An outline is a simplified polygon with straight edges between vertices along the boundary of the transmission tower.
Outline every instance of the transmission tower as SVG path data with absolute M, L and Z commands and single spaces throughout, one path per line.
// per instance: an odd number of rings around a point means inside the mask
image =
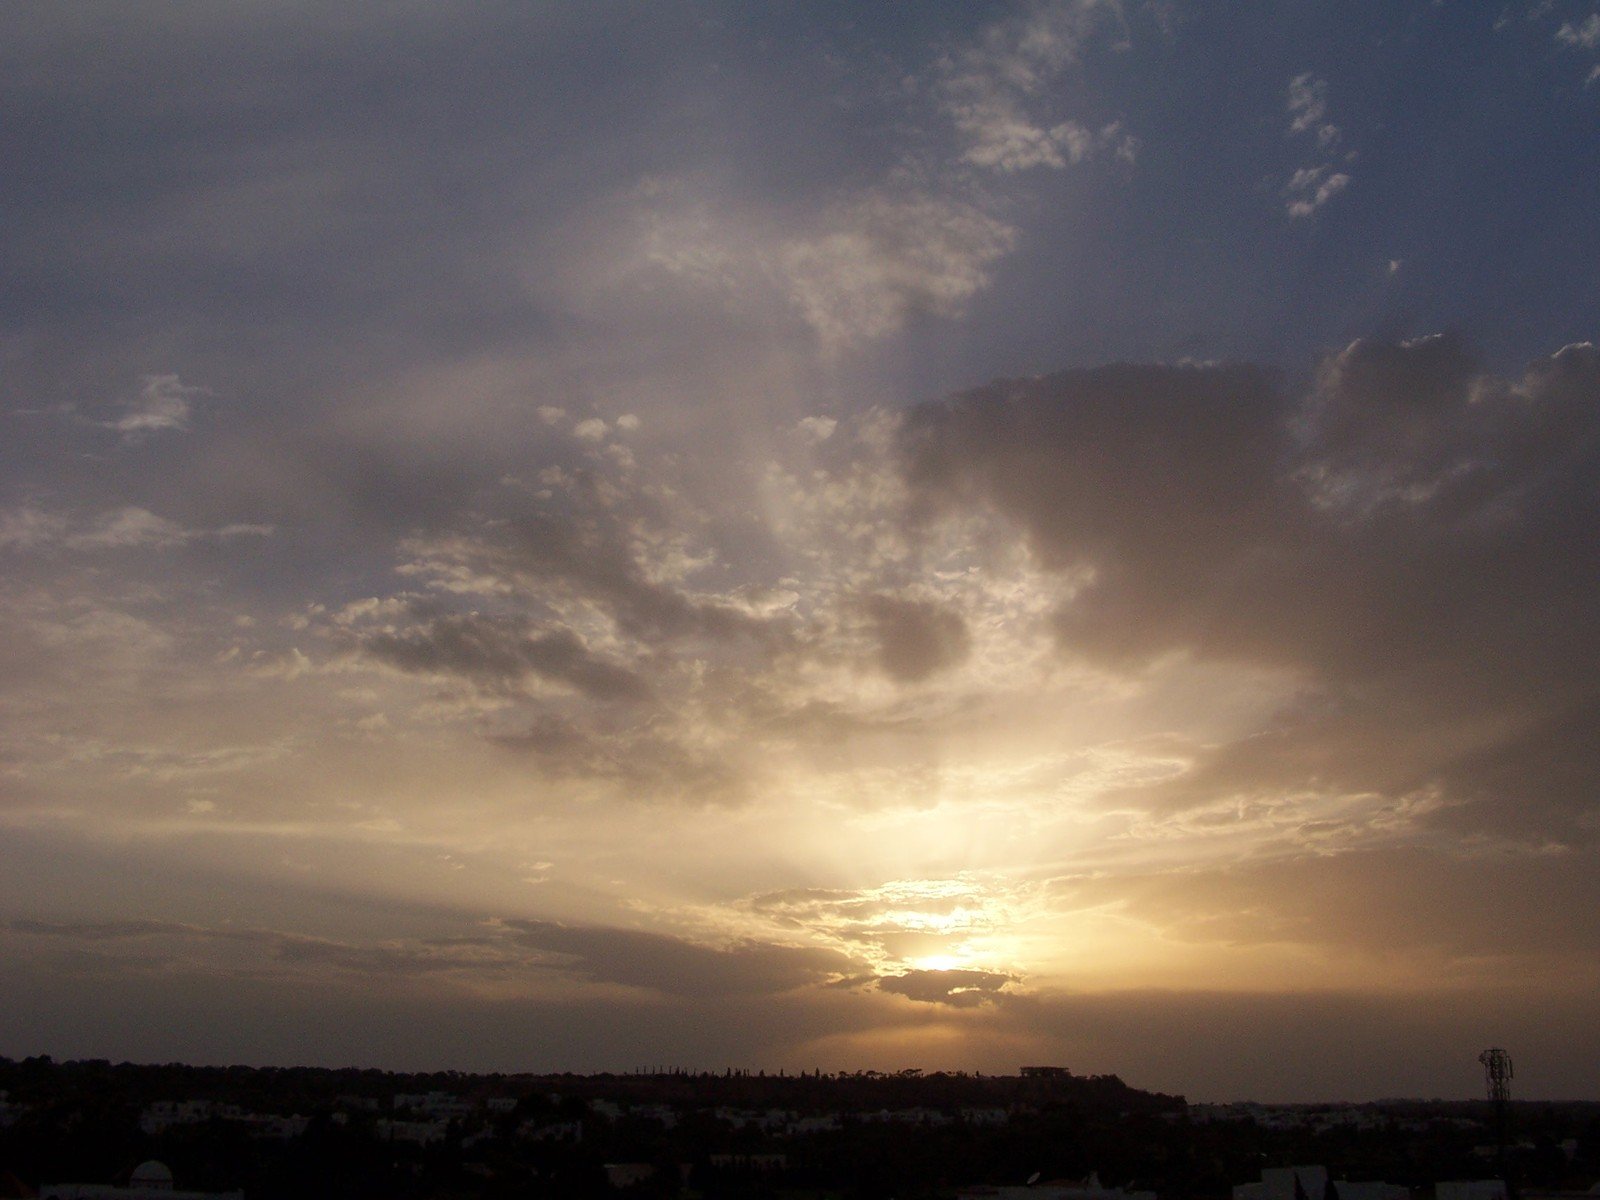
M 1504 1106 L 1509 1100 L 1509 1080 L 1514 1077 L 1512 1060 L 1504 1049 L 1496 1047 L 1483 1051 L 1477 1060 L 1484 1066 L 1490 1102 L 1498 1106 Z
M 1508 1111 L 1510 1095 L 1509 1082 L 1514 1075 L 1512 1060 L 1503 1048 L 1493 1047 L 1482 1051 L 1478 1060 L 1484 1068 L 1489 1100 L 1492 1107 L 1497 1149 L 1497 1164 L 1509 1198 L 1515 1195 L 1507 1156 L 1508 1134 Z

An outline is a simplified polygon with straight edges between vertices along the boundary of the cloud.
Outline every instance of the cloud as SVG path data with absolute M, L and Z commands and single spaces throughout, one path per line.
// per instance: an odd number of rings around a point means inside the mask
M 1342 135 L 1339 126 L 1324 120 L 1327 110 L 1327 81 L 1305 72 L 1290 81 L 1286 108 L 1291 117 L 1289 133 L 1295 136 L 1314 132 L 1318 148 L 1326 153 L 1341 141 Z M 1294 218 L 1308 218 L 1347 187 L 1352 180 L 1348 172 L 1335 170 L 1330 162 L 1298 169 L 1293 172 L 1284 190 L 1287 213 Z M 1355 156 L 1348 153 L 1347 160 Z
M 1600 13 L 1592 13 L 1580 22 L 1565 21 L 1555 32 L 1555 39 L 1564 45 L 1575 50 L 1593 51 L 1600 48 Z M 1600 64 L 1591 68 L 1585 79 L 1585 88 L 1592 86 L 1600 77 Z
M 1579 23 L 1565 22 L 1560 26 L 1555 35 L 1557 40 L 1568 46 L 1591 50 L 1600 47 L 1600 13 L 1594 13 Z
M 971 639 L 961 615 L 928 602 L 904 599 L 881 594 L 865 598 L 863 606 L 872 623 L 879 646 L 879 663 L 885 673 L 899 682 L 918 682 L 963 661 L 970 653 Z
M 823 416 L 807 416 L 798 422 L 796 428 L 808 439 L 815 442 L 826 441 L 834 432 L 838 424 L 835 418 Z
M 364 943 L 254 927 L 210 926 L 158 920 L 86 921 L 51 921 L 26 919 L 11 921 L 6 929 L 26 936 L 94 946 L 134 943 L 150 948 L 150 952 L 132 956 L 121 952 L 78 959 L 78 969 L 109 977 L 153 970 L 296 977 L 328 971 L 359 977 L 379 977 L 399 982 L 450 973 L 464 978 L 496 978 L 513 972 L 529 975 L 535 964 L 507 943 L 487 937 L 424 940 L 400 938 Z
M 783 787 L 789 762 L 834 739 L 896 728 L 909 743 L 956 701 L 924 691 L 916 713 L 880 714 L 873 710 L 896 703 L 894 683 L 953 676 L 973 661 L 972 615 L 979 614 L 1009 639 L 1021 632 L 1000 627 L 1016 582 L 955 575 L 946 583 L 915 582 L 916 554 L 894 525 L 905 494 L 885 453 L 887 414 L 832 423 L 828 439 L 781 438 L 755 501 L 722 481 L 707 495 L 673 457 L 645 451 L 627 472 L 579 451 L 570 466 L 537 469 L 535 488 L 517 482 L 497 487 L 481 512 L 404 540 L 397 570 L 408 589 L 297 616 L 294 626 L 332 651 L 316 658 L 330 674 L 375 667 L 394 717 L 461 727 L 501 750 L 504 769 L 535 773 L 558 793 L 649 805 L 753 803 L 765 788 Z
M 256 523 L 233 523 L 221 527 L 216 530 L 213 536 L 224 541 L 240 537 L 271 537 L 277 532 L 276 526 L 270 524 Z
M 473 612 L 435 615 L 408 626 L 361 633 L 356 642 L 362 654 L 408 673 L 461 677 L 483 687 L 515 690 L 531 677 L 568 686 L 594 699 L 606 701 L 643 699 L 649 690 L 633 671 L 594 656 L 574 632 L 567 629 L 538 630 L 525 618 L 490 616 Z
M 489 736 L 489 742 L 511 754 L 529 756 L 546 778 L 593 790 L 598 785 L 611 785 L 618 799 L 648 806 L 676 803 L 692 806 L 735 806 L 752 801 L 758 769 L 747 762 L 742 746 L 722 744 L 722 737 L 672 720 L 665 704 L 625 727 L 615 728 L 553 712 L 534 712 L 523 727 Z
M 0 549 L 37 550 L 60 546 L 77 551 L 95 551 L 137 548 L 161 549 L 181 545 L 194 539 L 198 534 L 143 508 L 132 505 L 106 511 L 85 520 L 31 508 L 14 509 L 0 514 Z
M 1435 787 L 1443 792 L 1423 826 L 1469 828 L 1541 846 L 1550 838 L 1586 845 L 1597 836 L 1575 780 L 1600 778 L 1600 759 L 1576 731 L 1600 709 L 1600 696 L 1580 664 L 1600 652 L 1600 590 L 1592 586 L 1600 556 L 1586 530 L 1598 519 L 1595 482 L 1600 476 L 1600 356 L 1589 344 L 1567 347 L 1508 382 L 1478 375 L 1458 341 L 1432 337 L 1404 343 L 1359 341 L 1328 361 L 1311 396 L 1293 403 L 1269 375 L 1251 367 L 1112 367 L 994 385 L 914 412 L 903 434 L 908 477 L 924 498 L 944 505 L 989 505 L 1019 524 L 1042 561 L 1086 583 L 1055 615 L 1063 652 L 1136 672 L 1174 653 L 1285 671 L 1326 702 L 1287 713 L 1280 731 L 1207 753 L 1197 768 L 1149 792 L 1151 802 L 1195 806 L 1241 796 L 1365 793 L 1396 801 Z
M 958 1008 L 967 1008 L 994 1003 L 1006 994 L 1002 989 L 1016 981 L 1015 976 L 976 970 L 951 969 L 947 970 L 918 970 L 879 978 L 876 985 L 879 990 L 924 1003 L 946 1005 Z
M 1286 189 L 1286 209 L 1292 217 L 1300 218 L 1309 217 L 1350 184 L 1350 176 L 1343 172 L 1330 173 L 1327 164 L 1315 167 L 1298 169 L 1291 177 Z
M 827 220 L 828 232 L 788 243 L 778 255 L 791 301 L 831 354 L 894 333 L 916 314 L 957 317 L 966 301 L 990 284 L 990 267 L 1014 247 L 1017 230 L 969 203 L 927 194 L 891 195 L 879 192 L 850 203 Z
M 66 533 L 67 520 L 59 514 L 47 513 L 31 507 L 0 511 L 0 549 L 26 550 L 56 542 Z
M 88 922 L 71 922 L 19 919 L 10 922 L 8 928 L 16 932 L 33 935 L 87 941 L 118 940 L 164 934 L 189 934 L 195 931 L 195 927 L 169 922 L 150 920 L 135 920 Z
M 94 520 L 89 527 L 68 535 L 62 540 L 70 549 L 93 550 L 143 547 L 161 548 L 182 544 L 194 535 L 175 523 L 139 507 L 129 506 L 103 514 Z
M 862 956 L 880 975 L 920 977 L 921 969 L 930 959 L 961 964 L 964 971 L 975 959 L 994 957 L 984 938 L 1007 925 L 1018 893 L 1002 879 L 965 877 L 951 879 L 895 880 L 868 889 L 795 888 L 747 897 L 738 908 L 772 923 L 774 928 L 803 932 Z
M 604 511 L 604 504 L 581 521 L 550 507 L 503 520 L 479 522 L 460 533 L 417 537 L 404 544 L 409 556 L 400 571 L 446 593 L 493 596 L 518 595 L 535 606 L 582 600 L 596 605 L 618 629 L 632 637 L 734 639 L 745 635 L 758 641 L 769 635 L 767 625 L 721 599 L 696 596 L 656 578 L 639 557 L 651 540 L 622 513 Z
M 29 506 L 0 513 L 0 549 L 23 551 L 50 549 L 59 546 L 79 553 L 132 549 L 167 549 L 202 540 L 228 541 L 241 537 L 271 537 L 277 532 L 274 525 L 248 523 L 232 523 L 213 530 L 190 529 L 137 505 L 126 505 L 88 517 L 43 511 Z
M 208 395 L 206 389 L 184 385 L 176 373 L 142 376 L 139 396 L 126 404 L 124 415 L 104 423 L 132 441 L 152 433 L 169 430 L 181 431 L 188 429 L 194 397 Z
M 959 319 L 972 298 L 991 286 L 996 265 L 1015 250 L 1020 234 L 1007 215 L 1012 206 L 998 187 L 979 183 L 976 172 L 1003 178 L 1037 168 L 1061 169 L 1105 153 L 1131 165 L 1141 142 L 1114 113 L 1083 119 L 1041 116 L 1064 73 L 1098 29 L 1121 20 L 1117 6 L 1092 0 L 1051 0 L 985 26 L 902 80 L 916 119 L 931 100 L 936 118 L 954 131 L 953 146 L 930 137 L 930 146 L 894 154 L 877 173 L 832 192 L 828 204 L 810 209 L 721 212 L 684 181 L 651 177 L 638 190 L 645 203 L 643 258 L 708 290 L 743 297 L 742 313 L 757 308 L 749 300 L 776 284 L 831 358 L 897 333 L 922 316 Z
M 826 983 L 857 970 L 860 966 L 845 955 L 831 950 L 742 940 L 724 948 L 710 947 L 663 934 L 613 928 L 569 926 L 545 921 L 508 919 L 505 923 L 518 943 L 556 957 L 563 968 L 597 981 L 651 989 L 673 995 L 704 997 L 773 994 Z
M 1286 108 L 1291 118 L 1289 131 L 1296 134 L 1311 131 L 1320 125 L 1327 111 L 1327 81 L 1307 72 L 1293 78 L 1289 84 Z
M 467 936 L 386 939 L 375 942 L 358 942 L 262 928 L 199 925 L 158 920 L 64 921 L 20 919 L 3 927 L 15 934 L 91 945 L 135 943 L 164 947 L 157 961 L 167 965 L 183 959 L 196 968 L 309 970 L 410 979 L 457 972 L 463 979 L 562 974 L 603 984 L 616 984 L 711 1002 L 723 997 L 776 994 L 831 982 L 860 965 L 837 951 L 744 940 L 717 948 L 663 934 L 601 926 L 581 926 L 529 919 L 492 920 Z M 251 947 L 255 957 L 226 957 L 227 946 Z M 120 961 L 108 958 L 102 965 L 115 971 Z
M 1106 145 L 1131 146 L 1115 122 L 1096 133 L 1073 119 L 1043 123 L 1029 112 L 1052 83 L 1077 58 L 1086 39 L 1114 12 L 1112 6 L 1079 0 L 1035 6 L 1023 16 L 1001 20 L 985 28 L 972 43 L 942 62 L 939 82 L 945 113 L 956 129 L 963 163 L 1006 174 L 1042 167 L 1057 169 L 1078 163 Z
M 786 210 L 715 211 L 691 180 L 657 181 L 638 192 L 638 266 L 669 274 L 744 321 L 763 320 L 785 326 L 797 316 L 829 360 L 900 331 L 920 318 L 959 319 L 971 299 L 991 286 L 995 267 L 1014 250 L 1019 234 L 994 197 L 960 184 L 936 164 L 890 168 L 865 186 L 841 189 L 825 203 Z

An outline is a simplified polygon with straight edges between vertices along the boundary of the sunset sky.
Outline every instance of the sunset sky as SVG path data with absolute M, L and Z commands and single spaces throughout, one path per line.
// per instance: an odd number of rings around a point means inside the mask
M 0 1055 L 501 1070 L 1015 1068 L 1049 1062 L 1203 1100 L 1476 1096 L 1484 1046 L 1511 1051 L 1519 1097 L 1600 1096 L 1600 371 L 1600 13 L 1593 0 L 1314 2 L 328 4 L 38 1 L 0 9 Z

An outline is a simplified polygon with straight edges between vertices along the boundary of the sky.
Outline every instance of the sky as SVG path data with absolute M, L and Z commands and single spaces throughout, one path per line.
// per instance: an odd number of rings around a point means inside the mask
M 1600 10 L 1583 3 L 1038 2 L 394 4 L 22 1 L 0 17 L 0 1054 L 461 1070 L 1070 1068 L 1200 1100 L 1477 1096 L 1481 1048 L 1506 1046 L 1524 1098 L 1600 1095 L 1600 348 Z

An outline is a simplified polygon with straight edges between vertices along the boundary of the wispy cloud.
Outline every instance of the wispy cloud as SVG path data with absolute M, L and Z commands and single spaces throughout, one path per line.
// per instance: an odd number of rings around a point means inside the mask
M 687 280 L 720 290 L 747 291 L 777 284 L 830 358 L 888 337 L 920 317 L 959 318 L 972 298 L 992 286 L 995 268 L 1016 249 L 1019 232 L 1007 216 L 1005 197 L 980 180 L 1015 175 L 1037 168 L 1063 169 L 1104 153 L 1131 165 L 1141 144 L 1116 115 L 1099 121 L 1036 115 L 1057 105 L 1057 84 L 1101 28 L 1119 24 L 1116 7 L 1093 0 L 1056 0 L 1030 6 L 1023 15 L 1002 18 L 911 74 L 906 84 L 913 97 L 933 96 L 935 118 L 954 132 L 954 147 L 934 138 L 935 147 L 889 161 L 876 181 L 856 188 L 802 219 L 719 214 L 671 181 L 648 180 L 645 254 L 651 262 Z
M 125 403 L 123 414 L 103 423 L 109 428 L 116 430 L 129 440 L 136 440 L 161 431 L 183 431 L 189 427 L 194 399 L 210 394 L 205 388 L 184 385 L 177 374 L 155 374 L 143 376 L 138 397 Z
M 1595 13 L 1580 22 L 1565 22 L 1560 26 L 1555 35 L 1556 40 L 1571 47 L 1593 50 L 1600 46 L 1600 13 Z
M 1563 45 L 1576 50 L 1592 52 L 1600 48 L 1600 13 L 1592 13 L 1580 22 L 1566 21 L 1555 32 L 1555 39 Z M 1600 65 L 1594 65 L 1585 78 L 1585 88 L 1600 80 Z
M 24 507 L 0 512 L 0 549 L 27 551 L 58 547 L 81 552 L 139 549 L 170 549 L 200 540 L 269 537 L 275 533 L 274 526 L 256 523 L 232 523 L 213 530 L 191 529 L 140 506 L 128 505 L 90 515 L 48 511 L 33 507 Z
M 961 142 L 960 161 L 973 166 L 1006 174 L 1042 167 L 1060 170 L 1108 147 L 1131 161 L 1138 143 L 1114 121 L 1095 131 L 1078 120 L 1037 118 L 1031 110 L 1048 106 L 1050 85 L 1076 61 L 1086 42 L 1100 26 L 1116 20 L 1114 7 L 1089 0 L 1068 0 L 1036 7 L 1025 16 L 997 22 L 984 31 L 974 44 L 952 54 L 939 65 L 938 77 L 946 112 Z
M 1333 151 L 1342 141 L 1342 130 L 1326 118 L 1328 111 L 1328 85 L 1326 80 L 1308 72 L 1292 78 L 1289 85 L 1285 107 L 1290 117 L 1288 131 L 1291 136 L 1313 136 L 1319 151 L 1326 153 Z M 1349 186 L 1351 178 L 1348 172 L 1335 169 L 1330 161 L 1296 169 L 1285 186 L 1286 208 L 1291 218 L 1308 218 Z M 1354 156 L 1345 154 L 1346 161 Z
M 1339 133 L 1337 127 L 1323 121 L 1328 111 L 1327 95 L 1328 91 L 1327 81 L 1308 72 L 1291 79 L 1286 106 L 1291 118 L 1289 129 L 1290 134 L 1315 133 L 1320 144 L 1327 144 L 1337 138 Z
M 1330 172 L 1327 165 L 1310 168 L 1302 168 L 1293 174 L 1285 189 L 1287 200 L 1287 210 L 1292 217 L 1302 218 L 1309 217 L 1350 184 L 1350 176 L 1343 172 Z
M 778 257 L 794 304 L 828 350 L 835 352 L 894 333 L 913 315 L 958 316 L 967 300 L 990 285 L 992 266 L 1014 247 L 1017 230 L 969 203 L 923 195 L 897 199 L 880 193 L 849 205 L 828 223 L 829 232 L 787 244 Z

